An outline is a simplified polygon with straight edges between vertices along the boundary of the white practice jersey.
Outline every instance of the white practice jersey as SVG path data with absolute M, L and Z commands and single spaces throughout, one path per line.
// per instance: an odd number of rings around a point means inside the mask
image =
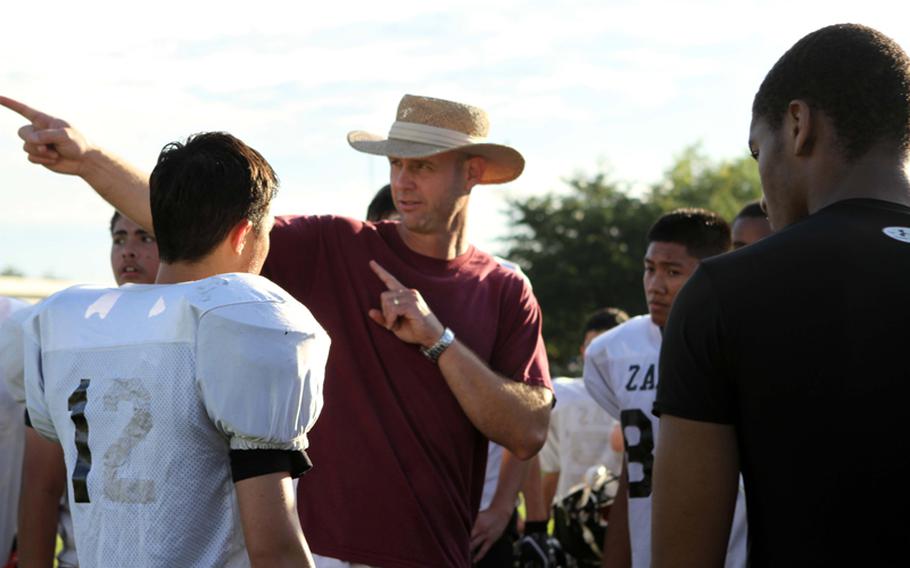
M 275 284 L 257 275 L 228 274 L 176 285 L 131 285 L 116 289 L 73 287 L 46 300 L 23 322 L 24 380 L 31 425 L 40 433 L 61 443 L 67 468 L 69 499 L 81 566 L 245 566 L 249 565 L 231 473 L 229 451 L 267 449 L 303 451 L 307 446 L 307 434 L 322 408 L 322 381 L 330 341 L 308 310 Z
M 555 498 L 556 502 L 565 497 L 571 488 L 585 481 L 585 475 L 592 466 L 604 465 L 618 476 L 622 465 L 622 455 L 611 448 L 610 442 L 612 430 L 618 422 L 600 407 L 585 389 L 584 382 L 580 379 L 560 377 L 553 381 L 554 393 L 557 403 L 551 413 L 547 440 L 540 454 L 540 467 L 543 472 L 560 472 Z
M 642 315 L 632 319 L 593 339 L 586 352 L 584 375 L 585 387 L 601 407 L 622 423 L 629 481 L 629 531 L 632 550 L 632 563 L 635 568 L 650 566 L 651 530 L 651 486 L 655 446 L 658 438 L 659 420 L 652 413 L 658 381 L 658 365 L 662 337 L 660 329 L 653 323 L 649 315 Z M 741 482 L 726 564 L 728 568 L 746 566 L 745 500 Z
M 502 465 L 503 455 L 503 447 L 491 440 L 488 444 L 488 452 L 484 483 L 479 510 L 482 511 L 490 507 L 498 485 L 500 470 Z
M 5 563 L 11 548 L 16 531 L 17 510 L 24 445 L 24 405 L 9 392 L 4 375 L 4 369 L 0 366 L 0 564 Z M 13 313 L 25 307 L 24 303 L 8 298 L 0 297 L 0 325 Z

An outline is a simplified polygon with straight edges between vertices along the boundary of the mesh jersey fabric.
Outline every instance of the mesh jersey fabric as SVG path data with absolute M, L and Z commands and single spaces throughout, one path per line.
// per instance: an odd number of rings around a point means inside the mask
M 610 415 L 619 420 L 622 425 L 628 471 L 629 489 L 628 522 L 634 568 L 647 568 L 651 562 L 651 479 L 655 449 L 659 432 L 659 419 L 652 414 L 659 378 L 658 368 L 662 336 L 661 331 L 647 314 L 633 318 L 595 338 L 586 350 L 584 376 L 585 387 L 591 395 Z M 746 566 L 745 498 L 741 483 L 725 566 L 729 568 Z
M 0 411 L 0 423 L 5 417 L 13 421 L 8 424 L 0 424 L 0 438 L 4 432 L 17 435 L 17 440 L 24 439 L 22 415 L 25 411 L 25 399 L 23 357 L 23 349 L 21 325 L 35 307 L 19 302 L 11 303 L 0 297 L 0 391 L 6 388 L 20 414 L 18 419 L 6 410 Z M 57 533 L 63 543 L 56 557 L 59 568 L 75 568 L 78 564 L 72 522 L 68 507 L 68 501 L 65 492 L 60 502 Z M 0 449 L 0 464 L 5 464 L 16 478 L 11 487 L 15 487 L 18 492 L 22 461 L 16 461 L 15 456 Z M 0 497 L 0 511 L 6 511 L 7 518 L 12 518 L 14 523 L 17 510 L 16 501 Z M 9 305 L 17 307 L 14 312 L 7 312 Z M 0 485 L 6 484 L 0 480 Z
M 176 285 L 132 285 L 117 289 L 77 287 L 48 298 L 23 324 L 26 397 L 32 425 L 42 434 L 60 440 L 67 468 L 69 499 L 80 563 L 87 566 L 248 566 L 229 462 L 230 449 L 306 449 L 308 431 L 319 414 L 324 366 L 329 340 L 307 310 L 276 285 L 254 275 L 228 274 Z
M 24 407 L 8 386 L 4 370 L 4 366 L 0 366 L 0 561 L 5 561 L 11 548 L 17 525 L 16 515 L 19 492 L 24 444 L 24 428 L 23 415 Z M 13 313 L 25 307 L 24 303 L 5 297 L 0 297 L 0 323 L 4 322 Z M 0 345 L 0 352 L 5 352 L 4 345 Z

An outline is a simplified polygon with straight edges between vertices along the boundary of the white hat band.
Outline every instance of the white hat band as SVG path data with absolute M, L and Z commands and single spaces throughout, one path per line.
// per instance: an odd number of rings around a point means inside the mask
M 389 132 L 389 139 L 403 140 L 444 147 L 456 147 L 485 142 L 486 137 L 475 137 L 458 131 L 421 124 L 399 121 L 395 121 Z

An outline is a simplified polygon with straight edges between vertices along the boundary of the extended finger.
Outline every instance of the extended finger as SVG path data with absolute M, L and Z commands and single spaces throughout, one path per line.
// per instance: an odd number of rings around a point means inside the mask
M 43 118 L 46 118 L 43 113 L 11 98 L 0 96 L 0 105 L 1 105 L 19 114 L 30 121 L 34 122 Z
M 387 287 L 390 290 L 398 290 L 406 288 L 395 277 L 375 261 L 371 260 L 369 264 L 371 268 L 374 272 Z

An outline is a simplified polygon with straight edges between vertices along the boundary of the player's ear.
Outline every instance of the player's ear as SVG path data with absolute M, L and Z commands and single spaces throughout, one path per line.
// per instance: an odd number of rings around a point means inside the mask
M 253 228 L 252 224 L 248 219 L 244 219 L 237 223 L 230 232 L 228 236 L 229 243 L 232 251 L 238 255 L 242 254 L 247 242 L 247 238 Z
M 815 113 L 807 102 L 803 100 L 793 100 L 788 106 L 786 118 L 790 129 L 790 134 L 793 154 L 799 156 L 806 156 L 810 154 L 813 148 L 816 135 L 816 131 L 815 121 L 819 120 L 818 113 Z

